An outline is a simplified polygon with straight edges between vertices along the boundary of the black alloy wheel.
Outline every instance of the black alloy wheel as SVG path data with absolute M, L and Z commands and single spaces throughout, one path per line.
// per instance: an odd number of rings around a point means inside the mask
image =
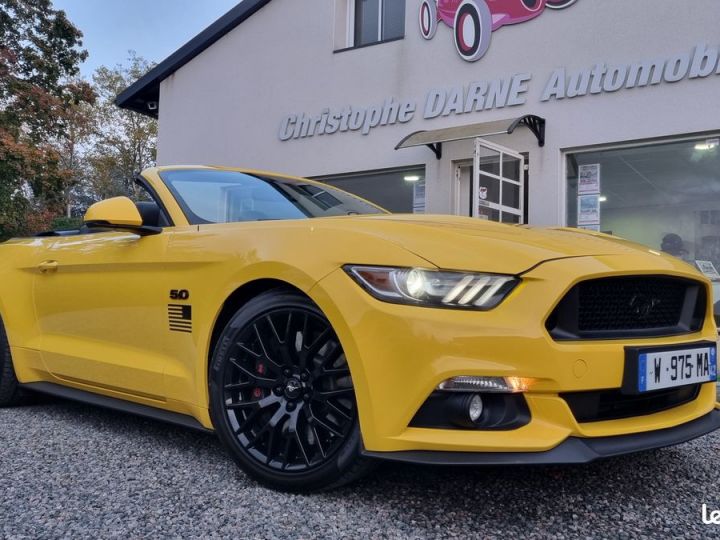
M 249 302 L 232 319 L 221 336 L 214 355 L 211 373 L 211 410 L 215 428 L 242 468 L 253 477 L 273 487 L 295 491 L 304 491 L 334 487 L 355 479 L 367 460 L 361 458 L 357 408 L 350 371 L 340 342 L 325 316 L 309 299 L 297 293 L 275 290 L 263 294 Z

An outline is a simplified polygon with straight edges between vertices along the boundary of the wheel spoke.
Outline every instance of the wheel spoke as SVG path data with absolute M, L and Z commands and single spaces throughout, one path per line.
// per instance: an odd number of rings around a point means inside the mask
M 327 400 L 325 403 L 338 414 L 342 416 L 343 418 L 347 420 L 351 420 L 352 418 L 349 414 L 331 401 Z
M 343 434 L 338 431 L 337 430 L 315 416 L 313 416 L 313 423 L 319 426 L 334 435 L 338 437 L 343 437 Z
M 315 443 L 323 459 L 326 457 L 326 453 L 322 445 L 320 437 L 318 433 L 313 414 L 309 407 L 306 407 L 304 412 L 308 425 L 312 431 L 314 437 Z
M 253 324 L 253 328 L 258 340 L 258 342 L 262 350 L 263 356 L 264 358 L 268 358 L 269 356 L 267 349 L 263 341 L 262 335 L 261 334 L 258 328 L 257 324 Z
M 230 359 L 231 364 L 240 371 L 246 376 L 251 379 L 253 385 L 262 388 L 273 388 L 278 382 L 274 379 L 266 378 L 254 373 L 243 366 L 234 359 Z
M 289 463 L 289 454 L 291 445 L 295 438 L 286 435 L 285 439 L 285 443 L 283 449 L 283 459 L 281 465 L 281 470 L 285 470 Z
M 350 371 L 348 367 L 344 366 L 345 367 L 328 369 L 323 369 L 321 373 L 322 376 L 343 377 L 350 375 Z
M 307 355 L 305 351 L 305 341 L 308 331 L 308 315 L 305 314 L 302 325 L 302 329 L 296 332 L 294 341 L 291 347 L 295 357 L 297 358 L 299 367 L 302 370 L 306 369 L 307 363 Z
M 266 320 L 271 329 L 273 334 L 275 337 L 277 341 L 281 345 L 285 343 L 284 339 L 281 338 L 269 314 L 267 317 L 266 315 Z
M 245 344 L 245 343 L 241 342 L 237 342 L 237 344 L 240 348 L 242 350 L 249 354 L 255 358 L 260 358 L 263 356 L 255 351 L 254 351 Z
M 301 453 L 307 466 L 310 466 L 310 460 L 304 446 L 300 435 L 298 431 L 296 429 L 294 432 L 295 438 L 296 440 Z
M 253 386 L 252 382 L 247 382 L 233 383 L 225 385 L 224 388 L 226 390 L 234 390 L 246 388 Z
M 251 425 L 262 410 L 261 408 L 256 408 L 248 415 L 238 427 L 235 431 L 236 435 L 241 433 L 245 431 Z
M 233 403 L 226 405 L 226 408 L 231 409 L 240 409 L 249 407 L 253 406 L 257 406 L 261 409 L 265 409 L 270 406 L 281 402 L 281 398 L 274 395 L 271 395 L 264 398 L 258 400 L 254 400 L 246 402 L 241 402 Z
M 287 414 L 284 408 L 280 407 L 274 414 L 268 422 L 256 433 L 253 438 L 248 444 L 246 448 L 253 448 L 261 439 L 263 435 L 269 431 L 271 432 L 274 431 L 278 424 Z
M 238 409 L 251 408 L 259 405 L 261 400 L 255 400 L 246 402 L 241 402 L 226 404 L 226 409 L 234 410 Z
M 316 445 L 318 448 L 320 452 L 323 459 L 327 458 L 326 457 L 326 453 L 325 450 L 324 450 L 319 436 L 317 430 L 315 426 L 312 426 L 312 429 L 316 443 Z
M 315 370 L 315 375 L 318 376 L 323 374 L 327 370 L 333 368 L 328 368 L 328 366 L 332 366 L 340 357 L 342 354 L 342 348 L 337 340 L 330 341 L 331 345 L 330 350 L 325 352 L 320 358 L 320 360 Z
M 353 388 L 344 388 L 340 389 L 328 391 L 317 391 L 313 397 L 314 399 L 322 402 L 326 402 L 330 399 L 341 397 L 350 397 L 353 393 Z

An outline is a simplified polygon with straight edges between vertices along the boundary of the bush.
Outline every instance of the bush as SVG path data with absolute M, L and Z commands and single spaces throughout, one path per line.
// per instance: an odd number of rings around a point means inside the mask
M 53 219 L 51 228 L 55 231 L 76 230 L 82 226 L 83 221 L 82 217 L 71 217 L 69 218 L 64 216 Z

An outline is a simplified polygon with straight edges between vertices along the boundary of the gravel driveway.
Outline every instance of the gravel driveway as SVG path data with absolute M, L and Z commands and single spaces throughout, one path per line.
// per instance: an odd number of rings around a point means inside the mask
M 43 404 L 0 411 L 0 538 L 138 538 L 142 537 L 327 538 L 441 538 L 603 537 L 623 538 L 682 537 L 720 537 L 720 525 L 703 525 L 701 518 L 701 503 L 720 510 L 720 435 L 715 434 L 682 446 L 580 467 L 452 469 L 383 465 L 371 479 L 328 494 L 305 496 L 281 494 L 259 487 L 235 468 L 214 437 L 147 420 L 61 401 L 50 401 Z

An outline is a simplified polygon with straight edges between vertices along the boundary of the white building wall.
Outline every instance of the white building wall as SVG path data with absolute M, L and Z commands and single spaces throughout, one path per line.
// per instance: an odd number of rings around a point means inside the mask
M 446 144 L 444 158 L 439 163 L 427 148 L 392 150 L 400 139 L 413 131 L 496 120 L 534 113 L 547 118 L 547 143 L 542 149 L 525 129 L 493 140 L 530 156 L 530 223 L 555 224 L 564 222 L 563 150 L 572 148 L 689 133 L 720 131 L 720 75 L 569 99 L 540 101 L 547 81 L 554 70 L 563 66 L 570 71 L 600 64 L 615 65 L 691 53 L 698 43 L 720 48 L 720 2 L 716 0 L 582 0 L 567 10 L 545 12 L 535 20 L 494 31 L 489 53 L 476 63 L 464 62 L 455 51 L 451 29 L 441 24 L 432 42 L 421 39 L 417 21 L 420 0 L 407 0 L 406 39 L 348 51 L 335 53 L 337 6 L 347 0 L 275 0 L 164 81 L 161 86 L 159 150 L 159 164 L 196 163 L 243 166 L 310 176 L 426 164 L 428 212 L 451 212 L 452 160 L 472 157 L 470 143 Z M 419 108 L 411 122 L 372 129 L 369 135 L 349 132 L 281 142 L 277 136 L 282 119 L 290 113 L 319 114 L 324 108 L 339 109 L 347 105 L 365 107 L 380 104 L 388 97 L 417 102 Z M 428 90 L 509 77 L 516 73 L 532 73 L 525 105 L 425 120 L 422 111 Z

